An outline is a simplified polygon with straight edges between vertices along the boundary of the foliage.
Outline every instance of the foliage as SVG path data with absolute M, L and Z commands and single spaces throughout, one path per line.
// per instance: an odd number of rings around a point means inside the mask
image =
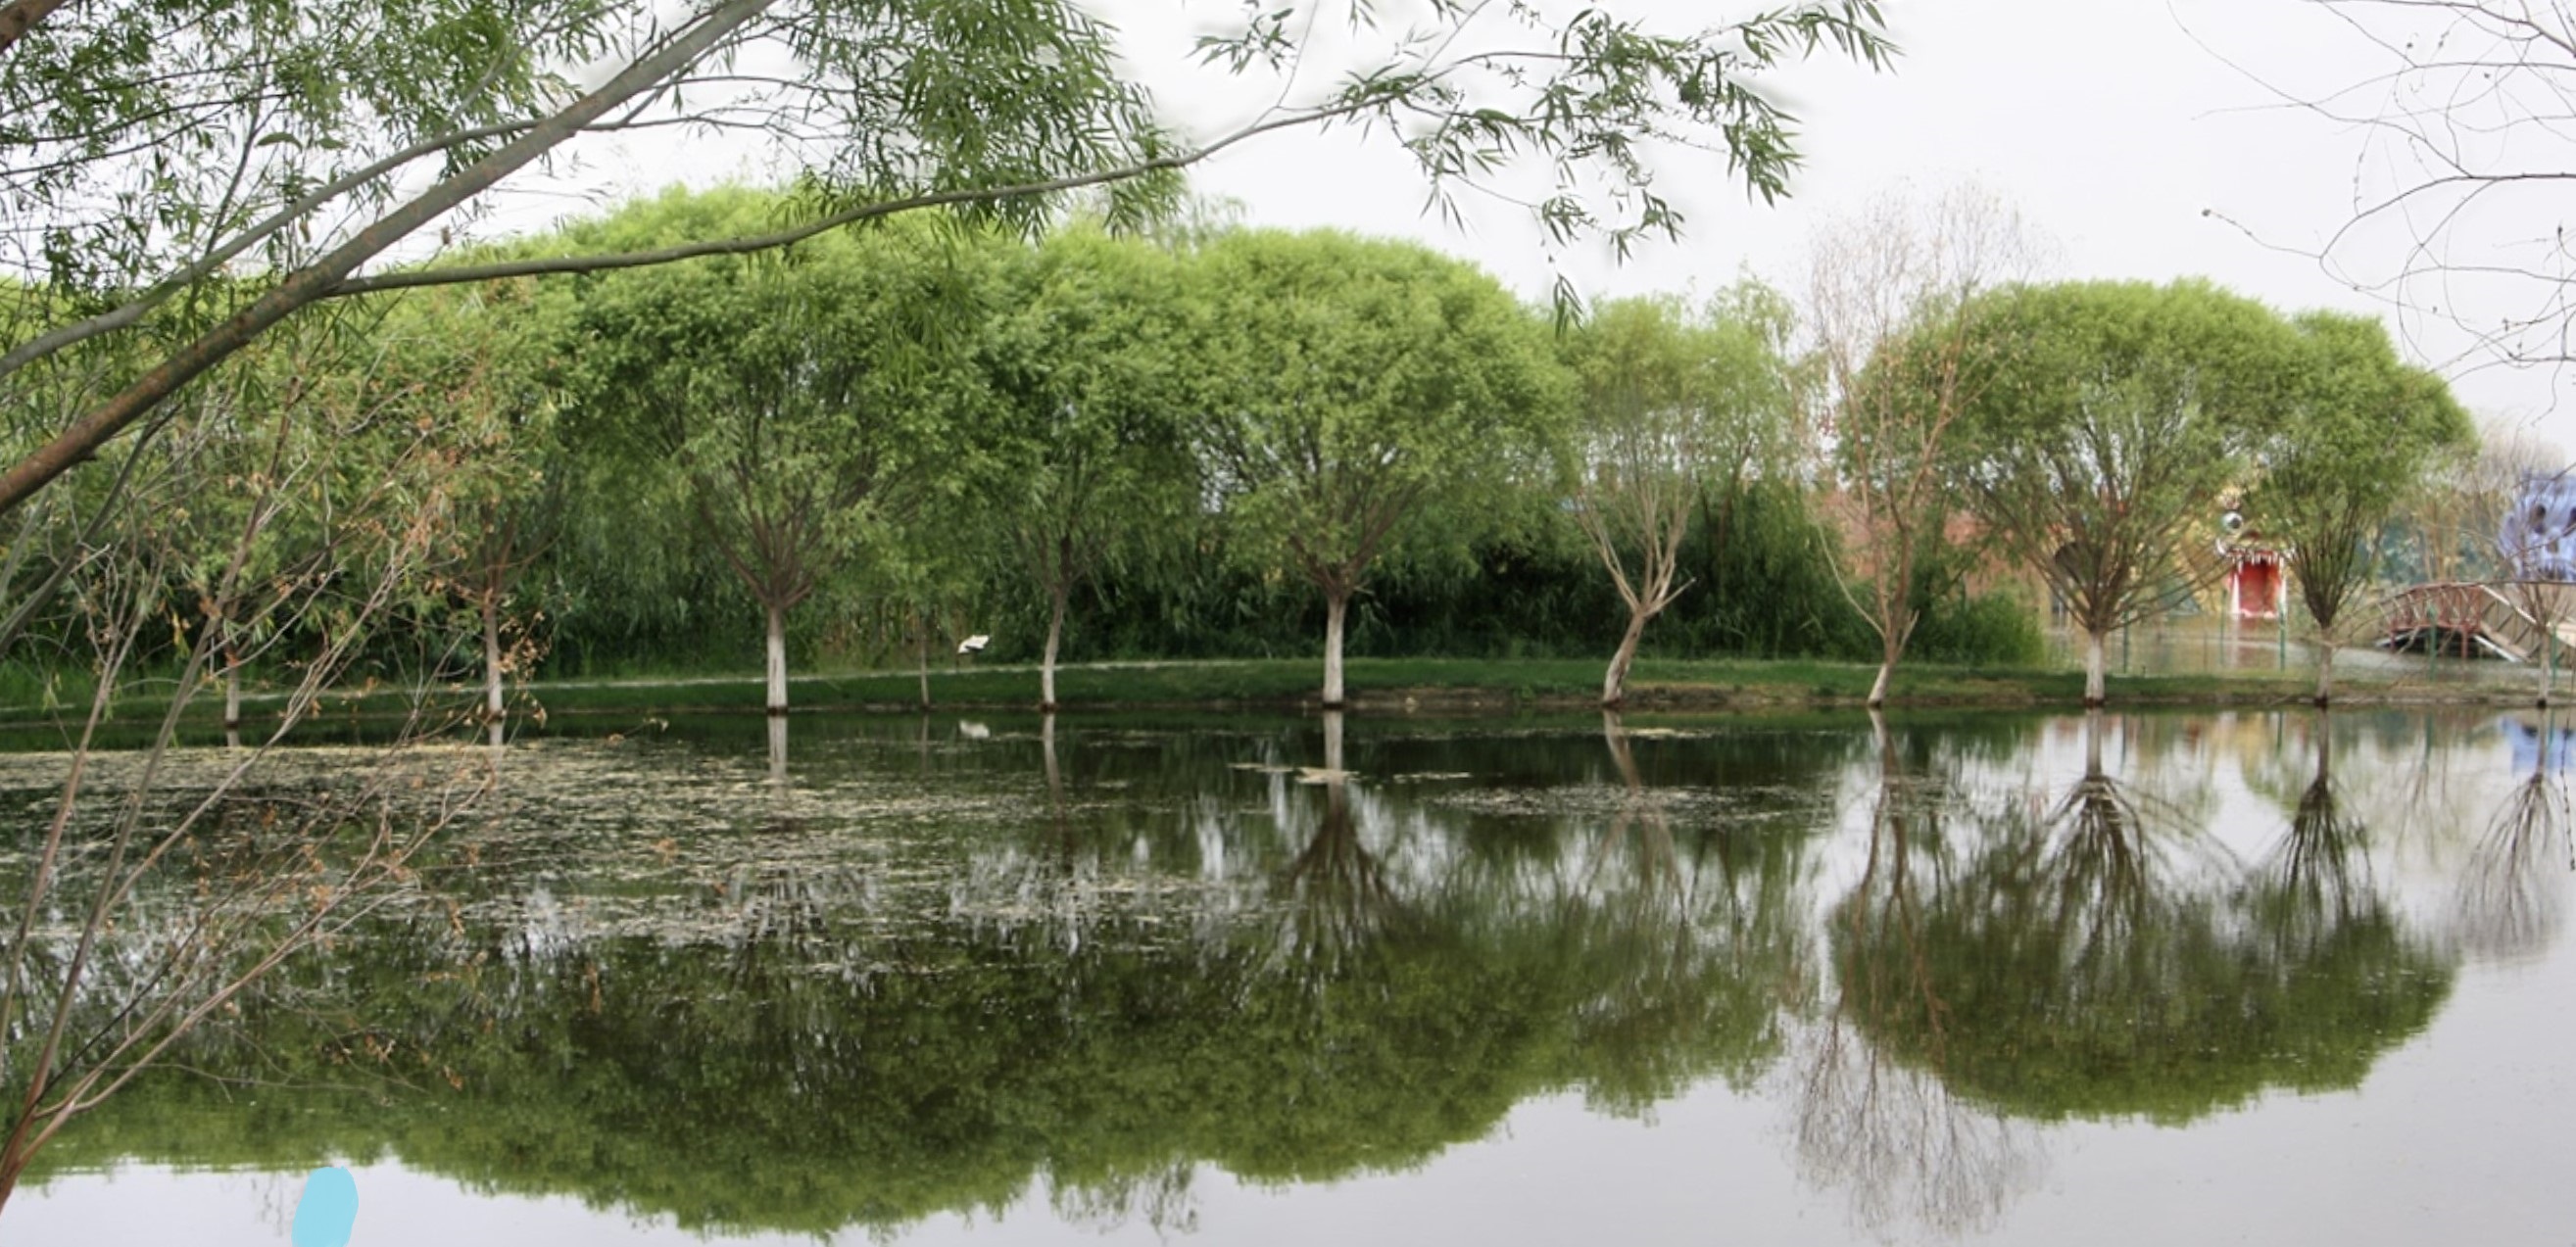
M 1990 536 L 2056 593 L 2088 640 L 2089 699 L 2098 702 L 2102 637 L 2160 608 L 2216 574 L 2195 527 L 2213 517 L 2221 493 L 2241 481 L 2254 433 L 2297 384 L 2297 340 L 2280 318 L 2261 305 L 2196 282 L 2159 287 L 2130 283 L 2083 283 L 2007 288 L 1978 299 L 1969 312 L 1971 399 L 1961 416 L 1954 470 L 1960 488 Z
M 1188 519 L 1197 506 L 1198 463 L 1189 453 L 1187 426 L 1188 326 L 1176 262 L 1158 249 L 1078 229 L 1053 236 L 1035 250 L 1016 256 L 1007 291 L 985 330 L 981 356 L 992 379 L 998 425 L 985 440 L 1004 444 L 991 458 L 998 470 L 974 492 L 999 518 L 1003 537 L 1049 600 L 1041 703 L 1054 702 L 1054 666 L 1070 596 L 1114 558 L 1126 563 L 1149 554 L 1152 536 Z
M 1696 502 L 1707 492 L 1733 493 L 1750 478 L 1780 475 L 1788 465 L 1796 412 L 1790 366 L 1783 354 L 1789 316 L 1783 299 L 1750 280 L 1714 300 L 1706 316 L 1694 316 L 1674 300 L 1626 300 L 1600 307 L 1562 348 L 1575 379 L 1577 416 L 1571 470 L 1572 510 L 1628 612 L 1627 626 L 1604 682 L 1603 702 L 1616 705 L 1644 628 L 1690 586 L 1679 561 Z
M 1465 532 L 1421 533 L 1405 526 L 1419 506 L 1501 488 L 1546 459 L 1562 414 L 1539 323 L 1489 276 L 1416 246 L 1327 233 L 1240 232 L 1215 240 L 1191 269 L 1202 377 L 1196 397 L 1202 420 L 1194 432 L 1215 498 L 1245 551 L 1321 591 L 1327 607 L 1325 702 L 1341 701 L 1340 648 L 1344 608 L 1380 556 L 1407 538 L 1458 541 Z
M 1562 19 L 1539 8 L 1435 9 L 1425 30 L 1353 20 L 1357 61 L 1328 87 L 1300 89 L 1296 68 L 1319 12 L 1289 5 L 1208 35 L 1201 61 L 1227 76 L 1266 72 L 1282 82 L 1274 106 L 1230 133 L 1192 137 L 1168 132 L 1142 88 L 1122 75 L 1114 32 L 1090 11 L 1055 0 L 980 0 L 941 6 L 851 6 L 827 0 L 721 0 L 673 17 L 630 3 L 376 7 L 298 0 L 253 12 L 166 5 L 96 17 L 89 6 L 30 5 L 0 48 L 0 102 L 8 102 L 5 235 L 31 243 L 21 269 L 48 274 L 49 293 L 85 303 L 72 320 L 15 305 L 0 378 L 79 342 L 154 326 L 175 343 L 129 384 L 100 394 L 0 475 L 0 510 L 11 509 L 130 429 L 192 380 L 313 303 L 370 291 L 667 262 L 691 255 L 770 250 L 847 224 L 934 206 L 1031 227 L 1062 192 L 1107 187 L 1113 219 L 1134 222 L 1172 199 L 1175 171 L 1263 133 L 1361 118 L 1396 128 L 1437 194 L 1480 184 L 1524 156 L 1569 186 L 1535 208 L 1557 239 L 1600 231 L 1618 242 L 1680 223 L 1654 185 L 1652 153 L 1666 146 L 1723 150 L 1729 171 L 1766 198 L 1780 194 L 1796 161 L 1786 109 L 1753 81 L 1766 69 L 1825 47 L 1875 67 L 1892 53 L 1874 0 L 1818 0 L 1680 34 L 1594 10 Z M 809 190 L 794 221 L 671 247 L 361 273 L 397 246 L 587 138 L 691 124 L 764 133 Z M 265 260 L 258 278 L 230 287 L 219 274 L 251 255 Z
M 2333 645 L 2348 604 L 2374 578 L 2377 535 L 2425 486 L 2433 468 L 2469 452 L 2475 439 L 2469 419 L 2439 376 L 2400 362 L 2384 328 L 2374 319 L 2313 312 L 2296 320 L 2307 356 L 2289 401 L 2274 413 L 2255 451 L 2257 482 L 2244 501 L 2250 524 L 2267 541 L 2283 550 L 2322 649 Z M 2319 700 L 2330 697 L 2330 663 L 2320 661 Z

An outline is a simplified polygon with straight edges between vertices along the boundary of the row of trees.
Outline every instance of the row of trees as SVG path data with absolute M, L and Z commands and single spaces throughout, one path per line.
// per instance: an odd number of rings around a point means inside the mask
M 2320 637 L 2320 698 L 2328 696 L 2334 631 L 2374 571 L 2380 534 L 2437 467 L 2474 441 L 2439 379 L 2403 364 L 2374 322 L 2325 312 L 2292 318 L 2203 284 L 2029 283 L 2023 231 L 1990 204 L 1955 195 L 1926 212 L 1891 207 L 1826 237 L 1804 304 L 1749 279 L 1698 306 L 1669 297 L 1608 302 L 1560 326 L 1472 266 L 1402 242 L 1218 228 L 1122 238 L 1075 226 L 1036 243 L 922 220 L 820 236 L 781 253 L 352 304 L 336 352 L 258 352 L 191 403 L 190 468 L 255 485 L 202 504 L 205 533 L 171 535 L 173 572 L 205 603 L 298 598 L 292 586 L 351 573 L 349 518 L 368 485 L 417 511 L 392 613 L 431 639 L 392 647 L 399 654 L 479 649 L 490 717 L 548 638 L 673 665 L 708 662 L 759 618 L 771 710 L 786 708 L 789 645 L 880 659 L 898 645 L 923 665 L 965 631 L 1000 632 L 1002 653 L 1035 654 L 1047 706 L 1071 622 L 1093 652 L 1204 653 L 1325 633 L 1322 701 L 1339 706 L 1354 603 L 1372 605 L 1381 649 L 1409 626 L 1454 645 L 1463 614 L 1505 614 L 1488 636 L 1611 650 L 1601 699 L 1616 706 L 1650 626 L 1706 577 L 1679 648 L 1712 649 L 1705 621 L 1731 611 L 1820 623 L 1785 645 L 1742 636 L 1714 648 L 1875 655 L 1877 704 L 1928 616 L 1947 614 L 1953 656 L 2013 658 L 2031 646 L 2030 608 L 1972 603 L 1960 586 L 1997 557 L 2027 570 L 2087 636 L 2087 700 L 2102 699 L 2104 638 L 2217 574 L 2212 527 L 2229 496 L 2288 554 Z M 568 251 L 668 248 L 756 229 L 789 201 L 739 190 L 663 196 L 519 245 L 495 263 Z M 259 486 L 292 459 L 348 485 L 288 515 Z M 252 664 L 246 637 L 292 630 L 207 607 L 228 679 Z
M 2028 255 L 2007 219 L 1954 198 L 1915 220 L 1884 221 L 1867 234 L 1880 259 L 1849 251 L 1820 251 L 1817 288 L 1831 387 L 1835 481 L 1858 534 L 1854 601 L 1884 642 L 1877 702 L 1919 616 L 1898 588 L 1965 534 L 1956 520 L 2045 587 L 2085 638 L 2086 704 L 2102 704 L 2107 636 L 2194 594 L 2225 570 L 2215 538 L 2224 500 L 2235 499 L 2251 525 L 2284 551 L 2317 632 L 2320 704 L 2331 697 L 2332 653 L 2348 610 L 2379 574 L 2381 533 L 2445 466 L 2468 457 L 2477 442 L 2469 419 L 2438 376 L 2404 362 L 2377 320 L 2327 311 L 2288 316 L 2205 283 L 2004 282 Z
M 1805 305 L 1749 280 L 1696 307 L 1672 297 L 1607 303 L 1558 332 L 1474 268 L 1407 244 L 1242 230 L 1128 241 L 1074 229 L 1038 245 L 897 228 L 809 244 L 784 258 L 612 276 L 532 297 L 519 337 L 561 343 L 545 376 L 567 413 L 549 450 L 591 477 L 576 511 L 649 504 L 606 530 L 630 546 L 655 515 L 693 515 L 692 535 L 663 528 L 663 565 L 684 567 L 691 539 L 711 547 L 763 612 L 773 708 L 783 707 L 787 612 L 832 582 L 902 605 L 925 659 L 942 611 L 987 618 L 1011 598 L 1043 603 L 1041 700 L 1049 705 L 1067 620 L 1087 586 L 1098 604 L 1212 565 L 1321 600 L 1327 705 L 1346 699 L 1341 663 L 1352 604 L 1391 568 L 1412 579 L 1486 575 L 1497 548 L 1566 550 L 1575 532 L 1609 576 L 1617 631 L 1602 700 L 1617 705 L 1649 624 L 1691 589 L 1686 542 L 1723 553 L 1737 502 L 1764 490 L 1793 503 L 1791 549 L 1877 638 L 1877 703 L 1929 611 L 1959 607 L 1965 574 L 1999 555 L 2047 588 L 2087 637 L 2087 700 L 2102 699 L 2104 638 L 2214 577 L 2213 524 L 2230 496 L 2289 557 L 2320 644 L 2320 698 L 2329 697 L 2335 631 L 2375 573 L 2380 533 L 2438 469 L 2474 444 L 2468 420 L 2437 377 L 2403 363 L 2374 321 L 2329 312 L 2290 317 L 2204 284 L 2028 283 L 2031 248 L 2017 222 L 1988 203 L 1957 194 L 1922 212 L 1892 207 L 1826 238 Z M 776 201 L 733 193 L 644 204 L 544 245 L 666 246 L 733 228 Z M 555 584 L 601 580 L 562 558 Z
M 1202 654 L 1326 640 L 1325 701 L 1345 699 L 1339 656 L 1353 616 L 1365 613 L 1375 648 L 1618 648 L 1604 699 L 1616 700 L 1647 623 L 1696 579 L 1707 583 L 1678 644 L 1690 651 L 1855 653 L 1858 631 L 1829 576 L 1835 534 L 1815 506 L 1804 385 L 1788 299 L 1749 282 L 1698 308 L 1672 298 L 1611 304 L 1563 332 L 1474 267 L 1411 245 L 1331 235 L 1209 230 L 1124 239 L 1073 227 L 1038 244 L 922 220 L 820 237 L 780 254 L 352 303 L 339 364 L 314 355 L 269 371 L 294 387 L 207 425 L 227 465 L 282 446 L 357 480 L 413 456 L 423 544 L 391 628 L 422 639 L 374 647 L 394 666 L 480 650 L 489 715 L 547 638 L 574 663 L 718 664 L 758 618 L 773 709 L 785 706 L 788 645 L 878 660 L 898 644 L 922 661 L 967 630 L 1001 633 L 1000 651 L 1036 655 L 1047 704 L 1070 621 L 1093 653 Z M 786 207 L 780 197 L 736 191 L 665 197 L 525 243 L 509 254 L 666 247 L 749 228 Z M 298 568 L 353 568 L 347 512 L 317 505 L 265 518 L 240 576 L 281 596 Z M 1918 592 L 1965 637 L 1950 652 L 2012 657 L 1972 635 L 1980 616 L 1928 579 Z M 372 428 L 401 437 L 352 437 L 308 408 L 322 381 Z M 227 549 L 232 520 L 180 542 Z M 224 650 L 223 671 L 258 670 L 259 653 Z M 203 483 L 212 458 L 173 466 Z M 2004 627 L 2004 647 L 2030 644 L 2028 628 Z

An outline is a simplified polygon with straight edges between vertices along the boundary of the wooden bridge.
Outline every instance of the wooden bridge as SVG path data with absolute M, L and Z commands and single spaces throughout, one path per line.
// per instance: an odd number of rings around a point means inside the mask
M 2385 625 L 2379 644 L 2382 648 L 2420 651 L 2430 648 L 2446 654 L 2494 657 L 2513 662 L 2539 662 L 2545 642 L 2554 634 L 2560 650 L 2576 649 L 2576 584 L 2535 581 L 2425 583 L 2396 593 L 2386 603 Z

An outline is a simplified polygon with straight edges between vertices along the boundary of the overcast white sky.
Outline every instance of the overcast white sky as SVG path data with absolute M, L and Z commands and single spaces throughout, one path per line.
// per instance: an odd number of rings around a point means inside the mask
M 1781 206 L 1758 207 L 1718 169 L 1669 168 L 1662 189 L 1690 213 L 1686 240 L 1646 247 L 1621 266 L 1596 247 L 1550 256 L 1520 210 L 1496 201 L 1473 207 L 1464 231 L 1424 211 L 1423 184 L 1394 144 L 1354 133 L 1273 135 L 1219 157 L 1193 174 L 1198 191 L 1239 200 L 1253 224 L 1327 226 L 1414 237 L 1480 263 L 1532 298 L 1544 295 L 1561 264 L 1587 297 L 1657 290 L 1711 290 L 1747 268 L 1795 292 L 1811 229 L 1899 182 L 1932 188 L 1972 179 L 2011 202 L 2058 243 L 2054 276 L 2164 279 L 2199 274 L 2288 310 L 2321 305 L 2387 313 L 2416 358 L 2448 367 L 2473 411 L 2532 424 L 2553 443 L 2576 448 L 2576 383 L 2544 370 L 2479 369 L 2457 360 L 2465 340 L 2436 317 L 2400 315 L 2302 257 L 2352 217 L 2358 186 L 2367 182 L 2361 130 L 2282 104 L 2282 92 L 2311 98 L 2367 81 L 2387 67 L 2385 54 L 2312 0 L 1886 0 L 1903 54 L 1891 73 L 1875 76 L 1839 63 L 1810 64 L 1776 79 L 1803 120 L 1807 168 Z M 1189 32 L 1241 12 L 1234 0 L 1122 0 L 1118 7 L 1136 59 L 1175 122 L 1203 137 L 1256 112 L 1271 94 L 1186 69 Z M 1620 11 L 1655 2 L 1706 21 L 1748 10 L 1676 0 L 1625 0 Z M 2542 200 L 2506 229 L 2546 235 L 2559 226 L 2555 205 Z M 2402 258 L 2395 237 L 2365 241 L 2349 258 L 2383 266 Z M 661 153 L 625 166 L 636 190 L 676 164 Z M 727 162 L 693 157 L 686 168 L 722 176 Z M 2450 293 L 2450 301 L 2482 316 L 2475 294 Z
M 1791 200 L 1770 209 L 1751 204 L 1713 171 L 1670 184 L 1692 211 L 1688 237 L 1615 264 L 1594 250 L 1562 258 L 1586 294 L 1715 287 L 1745 266 L 1787 287 L 1798 282 L 1811 229 L 1897 182 L 1929 187 L 1969 178 L 2006 197 L 2059 243 L 2059 276 L 2162 279 L 2199 274 L 2287 309 L 2324 305 L 2386 313 L 2423 361 L 2450 364 L 2465 340 L 2428 316 L 2397 319 L 2385 303 L 2336 281 L 2305 255 L 2351 218 L 2365 154 L 2360 130 L 2283 103 L 2283 92 L 2310 99 L 2364 82 L 2387 67 L 2385 56 L 2332 14 L 2299 0 L 1893 0 L 1888 7 L 1905 54 L 1889 75 L 1815 65 L 1786 77 L 1804 126 L 1808 167 Z M 1419 186 L 1387 143 L 1301 136 L 1221 159 L 1198 176 L 1202 189 L 1241 200 L 1257 223 L 1331 225 L 1416 236 L 1484 264 L 1527 293 L 1545 292 L 1550 261 L 1512 208 L 1480 209 L 1468 234 L 1422 214 Z M 2576 401 L 2549 371 L 2462 367 L 2453 367 L 2460 394 L 2479 412 L 2537 423 L 2553 442 L 2576 447 Z M 2399 261 L 2398 238 L 2378 236 L 2351 258 L 2378 266 Z

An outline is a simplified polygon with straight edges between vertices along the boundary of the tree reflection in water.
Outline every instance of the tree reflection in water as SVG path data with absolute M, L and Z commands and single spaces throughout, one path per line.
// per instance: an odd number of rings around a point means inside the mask
M 2332 770 L 2333 740 L 2331 711 L 2321 709 L 2313 720 L 2314 774 L 2296 800 L 2288 830 L 2266 858 L 2262 877 L 2275 911 L 2275 924 L 2330 931 L 2353 917 L 2356 905 L 2377 908 L 2380 902 L 2370 876 L 2366 828 L 2343 814 Z
M 2042 819 L 2011 811 L 1986 819 L 1960 869 L 1921 901 L 1919 928 L 1853 920 L 1853 898 L 1836 921 L 1837 969 L 1919 963 L 1930 1007 L 1861 1014 L 1872 1038 L 1905 1060 L 1937 1073 L 1954 1093 L 2010 1114 L 2044 1120 L 2139 1116 L 2174 1125 L 2244 1102 L 2270 1086 L 2317 1091 L 2355 1086 L 2377 1056 L 2422 1029 L 2449 990 L 2452 963 L 2403 931 L 2390 908 L 2346 886 L 2351 838 L 2334 815 L 2330 792 L 2293 824 L 2273 870 L 2242 878 L 2200 826 L 2167 817 L 2171 807 L 2135 799 L 2101 767 L 2102 720 L 2088 715 L 2085 773 Z
M 2492 814 L 2463 871 L 2454 903 L 2454 927 L 2467 955 L 2518 961 L 2535 957 L 2553 945 L 2564 925 L 2564 873 L 2575 867 L 2570 848 L 2571 806 L 2566 770 L 2576 734 L 2559 727 L 2545 711 L 2536 727 L 2508 718 L 2502 725 L 2520 763 L 2529 754 L 2527 771 Z
M 2022 727 L 1988 758 L 1977 727 L 1875 732 L 1867 854 L 1847 894 L 1816 899 L 1817 840 L 1855 741 L 1846 733 L 1654 729 L 1606 717 L 1599 736 L 1436 732 L 1332 718 L 1294 730 L 1170 731 L 1040 719 L 970 745 L 937 745 L 911 722 L 804 756 L 785 794 L 764 773 L 757 725 L 715 757 L 678 743 L 513 748 L 507 824 L 444 847 L 395 921 L 297 968 L 186 1061 L 225 1080 L 154 1079 L 63 1146 L 60 1166 L 138 1158 L 278 1169 L 383 1154 L 496 1192 L 563 1193 L 704 1230 L 896 1228 L 937 1212 L 1000 1211 L 1041 1192 L 1067 1220 L 1190 1228 L 1196 1176 L 1215 1167 L 1254 1184 L 1403 1170 L 1496 1128 L 1517 1103 L 1555 1092 L 1636 1114 L 1708 1080 L 1793 1088 L 1798 1166 L 1809 1182 L 1847 1189 L 1864 1223 L 1958 1231 L 1986 1224 L 2036 1180 L 2041 1158 L 2028 1119 L 2135 1115 L 2182 1121 L 2272 1087 L 2343 1087 L 2432 1012 L 2451 976 L 2374 895 L 2365 830 L 2344 817 L 2323 762 L 2278 846 L 2242 871 L 2184 814 L 2105 774 L 2100 720 L 2089 724 L 2085 775 L 2040 803 L 1989 777 L 2028 748 Z M 859 744 L 897 766 L 846 765 Z
M 1279 892 L 1288 899 L 1275 947 L 1284 964 L 1326 977 L 1339 972 L 1343 958 L 1365 951 L 1380 940 L 1409 938 L 1418 932 L 1419 917 L 1392 883 L 1383 864 L 1362 839 L 1352 811 L 1351 776 L 1345 765 L 1343 711 L 1322 711 L 1323 759 L 1321 767 L 1302 769 L 1298 781 L 1321 787 L 1324 797 L 1322 812 L 1303 846 L 1280 872 Z
M 1947 874 L 1952 846 L 1943 826 L 1961 799 L 1951 776 L 1925 756 L 1906 756 L 1916 743 L 1892 733 L 1882 714 L 1871 711 L 1872 738 L 1878 761 L 1863 874 L 1830 919 L 1835 981 L 1830 1006 L 1803 1038 L 1796 1083 L 1795 1142 L 1800 1172 L 1810 1183 L 1847 1190 L 1857 1222 L 1876 1233 L 1915 1223 L 1945 1234 L 1963 1233 L 1993 1224 L 2013 1198 L 2035 1186 L 2040 1169 L 2037 1150 L 2002 1113 L 1959 1097 L 1938 1074 L 1950 1016 L 1923 942 L 1923 893 Z M 1928 1065 L 1899 1062 L 1866 1036 L 1890 1032 L 1922 1035 L 1930 1054 Z

